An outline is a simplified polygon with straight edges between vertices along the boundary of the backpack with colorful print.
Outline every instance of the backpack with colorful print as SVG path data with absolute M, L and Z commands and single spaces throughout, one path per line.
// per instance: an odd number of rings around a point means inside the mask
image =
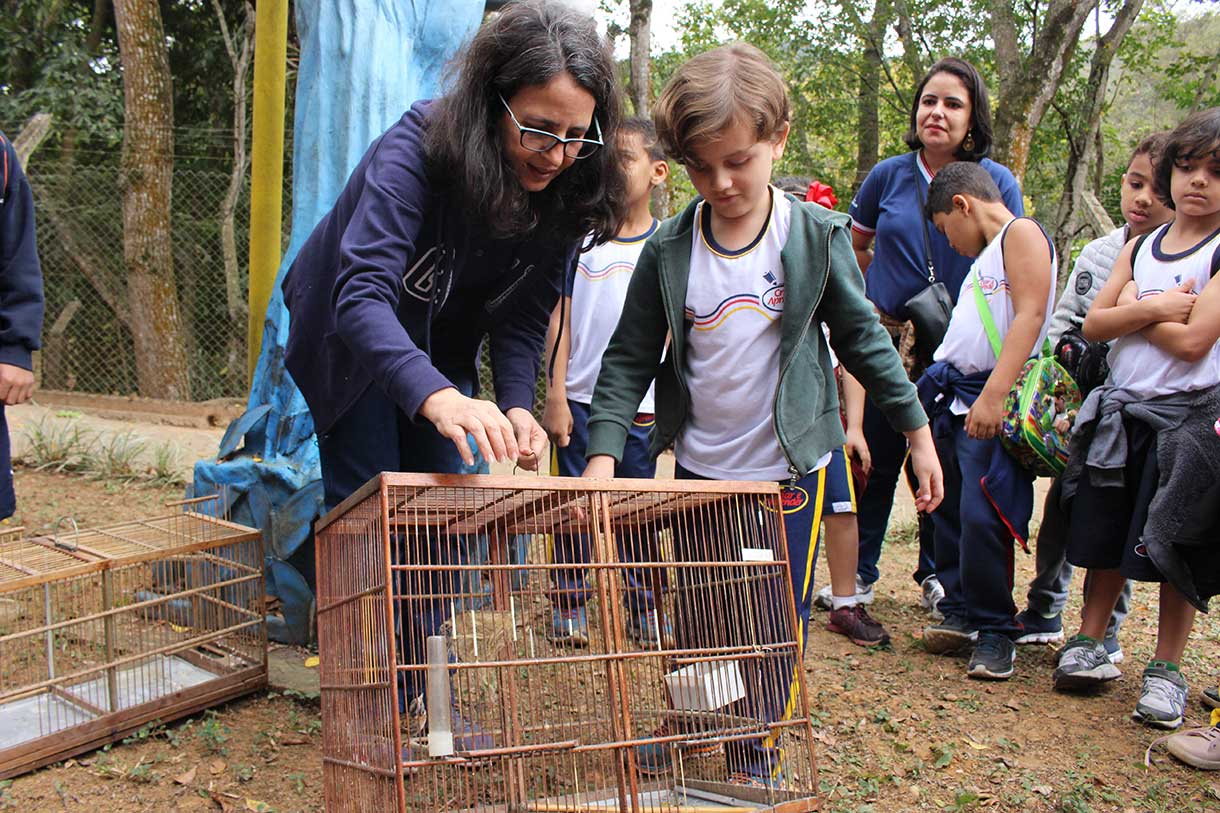
M 1070 435 L 1082 400 L 1080 389 L 1070 374 L 1055 358 L 1048 340 L 1044 340 L 1040 356 L 1030 359 L 1023 368 L 1005 402 L 1005 412 L 1000 433 L 1001 443 L 1009 454 L 1034 476 L 1058 476 L 1065 468 L 1068 456 Z M 974 288 L 976 305 L 995 356 L 999 358 L 1002 342 L 982 290 L 977 270 Z

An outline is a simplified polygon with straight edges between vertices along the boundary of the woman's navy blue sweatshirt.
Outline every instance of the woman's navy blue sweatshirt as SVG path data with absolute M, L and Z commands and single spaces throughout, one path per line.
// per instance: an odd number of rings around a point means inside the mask
M 325 433 L 374 382 L 412 419 L 428 395 L 453 385 L 450 376 L 476 382 L 479 346 L 487 336 L 498 407 L 531 409 L 550 314 L 557 301 L 565 271 L 575 259 L 580 244 L 537 237 L 521 240 L 496 240 L 445 194 L 445 185 L 427 177 L 423 143 L 431 102 L 418 102 L 369 147 L 330 212 L 318 223 L 283 279 L 284 298 L 291 318 L 284 362 L 310 408 L 318 433 Z
M 7 138 L 0 134 L 3 148 L 4 176 L 8 179 L 0 191 L 0 321 L 0 362 L 32 371 L 32 351 L 39 349 L 44 307 L 42 275 L 36 248 L 34 206 L 31 190 L 15 150 Z

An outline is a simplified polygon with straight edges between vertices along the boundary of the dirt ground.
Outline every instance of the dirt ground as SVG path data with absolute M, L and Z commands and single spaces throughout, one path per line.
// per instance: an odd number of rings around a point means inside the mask
M 1160 754 L 1150 770 L 1143 767 L 1144 750 L 1157 734 L 1129 720 L 1139 687 L 1139 671 L 1152 653 L 1156 606 L 1153 590 L 1137 588 L 1132 616 L 1122 634 L 1125 676 L 1109 692 L 1086 698 L 1057 695 L 1050 691 L 1051 649 L 1042 647 L 1020 649 L 1016 678 L 995 684 L 966 680 L 962 659 L 932 657 L 923 651 L 918 637 L 928 618 L 917 607 L 917 588 L 907 574 L 913 569 L 916 551 L 909 522 L 901 522 L 885 553 L 873 614 L 889 626 L 895 642 L 890 649 L 864 650 L 822 629 L 826 614 L 816 615 L 806 657 L 809 695 L 815 718 L 823 809 L 834 811 L 1124 811 L 1220 811 L 1220 774 L 1191 771 Z M 316 697 L 270 692 L 233 702 L 201 717 L 143 729 L 125 742 L 0 784 L 0 810 L 37 811 L 321 811 L 320 720 Z M 181 496 L 176 488 L 117 487 L 75 476 L 17 470 L 18 520 L 30 528 L 50 528 L 60 516 L 73 515 L 82 526 L 104 524 L 137 515 L 156 515 L 162 502 Z M 1192 685 L 1188 726 L 1207 721 L 1197 693 L 1220 675 L 1220 622 L 1201 615 L 1182 669 Z M 1033 558 L 1017 553 L 1019 595 L 1032 572 Z M 1069 630 L 1078 622 L 1079 577 L 1066 619 Z M 824 562 L 819 562 L 818 584 L 827 578 Z

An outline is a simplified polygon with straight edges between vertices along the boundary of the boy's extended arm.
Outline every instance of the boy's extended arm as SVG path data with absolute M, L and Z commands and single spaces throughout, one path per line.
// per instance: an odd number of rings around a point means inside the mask
M 1002 239 L 1003 261 L 1014 311 L 1013 318 L 996 363 L 979 396 L 967 414 L 965 426 L 968 436 L 978 439 L 990 439 L 997 435 L 1001 427 L 1005 400 L 1026 362 L 1033 353 L 1043 325 L 1053 277 L 1051 251 L 1044 233 L 1038 225 L 1030 220 L 1021 219 L 1012 223 Z
M 831 344 L 845 371 L 856 377 L 895 430 L 903 433 L 910 444 L 913 465 L 919 484 L 916 499 L 916 510 L 930 512 L 943 500 L 943 477 L 929 428 L 927 417 L 888 334 L 881 326 L 876 311 L 864 295 L 863 276 L 855 272 L 853 247 L 844 230 L 836 228 L 831 236 L 828 280 L 817 315 L 829 328 Z
M 542 425 L 551 441 L 561 447 L 568 446 L 573 426 L 573 420 L 566 394 L 566 380 L 571 344 L 571 297 L 564 295 L 552 313 L 546 337 L 544 367 L 548 374 L 546 380 L 546 397 Z M 559 324 L 563 319 L 562 332 Z
M 2 146 L 8 153 L 9 187 L 1 192 L 4 199 L 0 212 L 0 245 L 2 252 L 0 271 L 0 401 L 11 406 L 29 399 L 34 387 L 31 352 L 39 348 L 44 306 L 42 277 L 35 239 L 34 205 L 31 190 L 12 147 L 6 143 Z
M 1132 262 L 1133 240 L 1120 252 L 1110 276 L 1092 304 L 1083 324 L 1083 335 L 1091 341 L 1106 341 L 1141 330 L 1151 324 L 1166 321 L 1183 323 L 1189 318 L 1196 297 L 1188 292 L 1194 281 L 1186 280 L 1178 288 L 1126 304 L 1120 304 L 1118 300 L 1123 288 L 1133 279 Z
M 846 453 L 848 457 L 857 457 L 866 475 L 871 469 L 871 454 L 863 430 L 863 417 L 866 393 L 862 385 L 845 369 L 841 369 L 842 386 L 846 427 Z
M 667 333 L 667 320 L 659 282 L 658 261 L 658 241 L 655 235 L 645 243 L 632 275 L 619 321 L 603 357 L 590 409 L 586 457 L 606 456 L 620 461 L 632 420 L 650 384 L 656 376 Z
M 1160 349 L 1184 361 L 1197 362 L 1205 356 L 1220 339 L 1220 283 L 1213 279 L 1196 298 L 1185 325 L 1175 322 L 1160 322 L 1149 325 L 1142 330 L 1143 336 Z M 1176 290 L 1146 298 L 1155 299 L 1175 293 Z

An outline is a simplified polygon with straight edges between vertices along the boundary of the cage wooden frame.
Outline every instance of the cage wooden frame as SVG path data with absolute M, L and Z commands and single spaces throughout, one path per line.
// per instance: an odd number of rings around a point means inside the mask
M 318 624 L 323 727 L 324 796 L 327 811 L 399 810 L 515 812 L 609 810 L 636 813 L 664 810 L 809 811 L 817 808 L 817 774 L 798 620 L 790 587 L 780 494 L 777 484 L 752 482 L 628 480 L 381 473 L 317 522 Z M 412 723 L 399 687 L 412 673 L 422 679 L 426 666 L 405 659 L 404 605 L 425 599 L 403 587 L 402 580 L 444 570 L 454 577 L 483 572 L 490 578 L 489 613 L 510 617 L 514 643 L 528 613 L 521 596 L 539 599 L 540 589 L 513 585 L 516 571 L 539 581 L 565 566 L 552 560 L 512 561 L 512 539 L 522 537 L 554 539 L 577 532 L 591 540 L 591 559 L 581 564 L 594 582 L 594 644 L 585 652 L 535 651 L 535 639 L 502 646 L 497 655 L 479 652 L 474 627 L 478 612 L 469 610 L 475 653 L 445 667 L 454 677 L 453 697 L 475 696 L 473 675 L 494 674 L 501 722 L 494 745 L 437 759 L 421 754 L 406 728 Z M 623 600 L 628 569 L 649 573 L 720 574 L 699 588 L 742 592 L 763 579 L 770 588 L 768 612 L 783 635 L 773 639 L 684 648 L 677 644 L 641 649 L 628 644 Z M 784 718 L 767 722 L 710 711 L 698 731 L 639 733 L 644 720 L 631 720 L 641 701 L 640 664 L 650 677 L 693 663 L 744 662 L 777 660 L 792 680 Z M 678 767 L 656 778 L 643 772 L 635 754 L 641 747 L 752 742 L 763 735 L 788 740 L 798 779 L 773 789 L 734 788 L 731 795 L 742 806 L 701 807 L 649 800 L 676 787 Z M 543 736 L 549 731 L 579 729 L 580 722 L 523 724 L 537 688 L 524 676 L 548 667 L 599 676 L 612 711 L 597 720 L 612 727 L 609 737 L 588 742 L 588 732 Z M 737 506 L 717 515 L 751 528 L 720 535 L 751 533 L 753 562 L 746 558 L 747 542 L 734 538 L 722 543 L 742 553 L 740 561 L 716 556 L 682 560 L 653 539 L 650 556 L 621 560 L 621 537 L 723 504 Z M 413 534 L 422 538 L 485 537 L 489 556 L 484 562 L 395 561 L 394 546 Z M 572 790 L 572 781 L 556 779 L 552 796 L 530 796 L 540 770 L 577 775 L 581 757 L 605 754 L 605 786 Z M 724 782 L 683 774 L 682 793 L 728 799 Z M 453 601 L 466 601 L 471 595 L 454 588 L 428 597 L 455 605 L 447 614 L 451 642 L 463 616 Z M 668 606 L 680 588 L 653 574 L 651 584 Z M 650 721 L 679 713 L 652 703 L 646 715 Z
M 93 529 L 66 528 L 62 520 L 55 535 L 27 537 L 19 526 L 0 534 L 0 723 L 0 779 L 11 777 L 115 741 L 151 722 L 167 722 L 267 687 L 267 658 L 262 538 L 258 530 L 222 519 L 223 502 L 215 496 L 166 503 L 166 514 Z

